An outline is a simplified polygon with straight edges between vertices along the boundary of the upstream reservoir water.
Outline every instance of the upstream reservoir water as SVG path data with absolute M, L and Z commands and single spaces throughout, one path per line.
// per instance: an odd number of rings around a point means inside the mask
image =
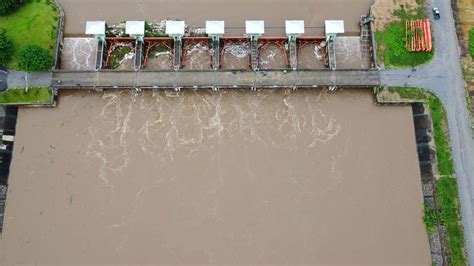
M 285 90 L 264 90 L 253 93 L 246 90 L 196 91 L 188 90 L 178 93 L 167 91 L 138 93 L 130 91 L 96 93 L 86 92 L 61 93 L 59 105 L 56 109 L 20 109 L 5 219 L 4 235 L 0 242 L 0 264 L 33 263 L 79 264 L 90 263 L 204 263 L 265 263 L 400 264 L 427 265 L 431 263 L 427 236 L 422 219 L 423 205 L 411 107 L 377 107 L 369 90 L 348 90 L 329 93 L 318 89 L 293 92 Z
M 177 19 L 184 20 L 188 26 L 195 28 L 205 28 L 205 20 L 226 20 L 226 35 L 243 35 L 245 31 L 245 20 L 265 20 L 266 35 L 285 35 L 285 20 L 292 19 L 305 19 L 306 34 L 313 35 L 324 35 L 324 19 L 345 19 L 346 32 L 359 34 L 359 16 L 368 14 L 370 6 L 374 3 L 374 0 L 283 0 L 238 0 L 202 0 L 198 1 L 192 0 L 72 0 L 57 0 L 64 9 L 66 14 L 66 35 L 84 35 L 86 20 L 106 20 L 110 25 L 125 20 L 156 20 Z

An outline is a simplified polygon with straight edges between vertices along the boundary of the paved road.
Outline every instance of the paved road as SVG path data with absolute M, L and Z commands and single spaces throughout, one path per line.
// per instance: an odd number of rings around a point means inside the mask
M 52 78 L 52 72 L 36 72 L 28 74 L 28 85 L 30 86 L 47 87 L 51 86 Z M 10 70 L 8 74 L 7 83 L 9 88 L 24 88 L 26 84 L 25 80 L 26 76 L 25 72 Z
M 402 86 L 407 83 L 411 86 L 425 88 L 436 94 L 444 103 L 447 113 L 453 154 L 460 193 L 463 223 L 465 231 L 469 261 L 474 264 L 474 168 L 474 143 L 471 132 L 469 115 L 466 106 L 465 89 L 465 83 L 463 79 L 459 60 L 460 56 L 457 37 L 451 4 L 451 1 L 441 0 L 428 0 L 430 9 L 435 6 L 440 8 L 442 19 L 433 22 L 433 33 L 435 40 L 436 55 L 432 63 L 419 68 L 415 73 L 410 70 L 395 70 L 383 71 L 381 78 L 383 84 L 393 86 Z

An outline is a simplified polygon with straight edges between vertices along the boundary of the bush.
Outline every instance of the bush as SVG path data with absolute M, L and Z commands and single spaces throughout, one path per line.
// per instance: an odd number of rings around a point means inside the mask
M 428 233 L 432 233 L 436 232 L 437 228 L 436 229 L 437 221 L 437 216 L 436 211 L 425 203 L 423 220 L 426 226 L 426 229 Z
M 6 15 L 10 14 L 16 10 L 24 1 L 25 0 L 1 0 L 0 3 L 0 15 Z
M 12 48 L 13 48 L 11 40 L 7 37 L 4 29 L 0 29 L 0 65 L 5 64 L 11 59 L 12 54 L 13 50 Z
M 470 54 L 472 59 L 474 59 L 474 28 L 471 28 L 469 32 L 469 48 Z
M 53 64 L 53 58 L 48 50 L 43 48 L 36 45 L 30 45 L 20 51 L 19 58 L 19 65 L 20 69 L 29 72 L 42 71 L 46 71 L 50 70 Z

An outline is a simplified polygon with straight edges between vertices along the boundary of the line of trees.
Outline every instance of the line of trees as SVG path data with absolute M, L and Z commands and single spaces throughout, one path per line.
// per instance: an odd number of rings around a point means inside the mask
M 4 65 L 5 64 L 11 59 L 13 51 L 13 47 L 12 42 L 8 37 L 5 30 L 4 29 L 0 29 L 0 65 Z M 6 15 L 10 14 L 16 10 L 23 2 L 23 0 L 0 0 L 0 15 Z
M 27 72 L 44 71 L 48 71 L 51 67 L 53 63 L 53 58 L 48 50 L 42 47 L 35 45 L 29 45 L 17 53 L 18 59 L 20 69 Z M 5 30 L 0 28 L 0 65 L 5 65 L 11 60 L 13 53 L 13 46 L 12 42 L 7 35 Z
M 46 49 L 36 45 L 29 45 L 14 55 L 18 58 L 19 68 L 27 72 L 44 71 L 48 71 L 51 67 L 53 63 L 53 59 L 49 51 Z M 6 65 L 11 60 L 14 53 L 14 45 L 8 36 L 5 29 L 0 28 L 0 65 Z M 26 0 L 0 0 L 0 14 L 2 16 L 11 14 L 17 10 Z
M 11 40 L 8 38 L 4 29 L 0 29 L 0 65 L 3 65 L 7 63 L 11 58 L 13 51 L 13 46 Z

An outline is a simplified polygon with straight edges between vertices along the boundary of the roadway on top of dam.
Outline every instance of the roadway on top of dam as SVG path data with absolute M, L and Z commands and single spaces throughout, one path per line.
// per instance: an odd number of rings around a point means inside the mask
M 353 87 L 371 87 L 381 85 L 379 70 L 338 70 L 334 71 L 330 70 L 318 70 L 316 71 L 291 71 L 287 72 L 279 71 L 258 72 L 248 71 L 178 71 L 174 72 L 124 71 L 88 71 L 84 72 L 64 71 L 57 71 L 53 73 L 52 80 L 52 84 L 53 88 L 62 89 L 96 89 L 119 88 L 222 88 L 245 87 L 255 88 L 280 87 L 303 87 L 326 86 Z

